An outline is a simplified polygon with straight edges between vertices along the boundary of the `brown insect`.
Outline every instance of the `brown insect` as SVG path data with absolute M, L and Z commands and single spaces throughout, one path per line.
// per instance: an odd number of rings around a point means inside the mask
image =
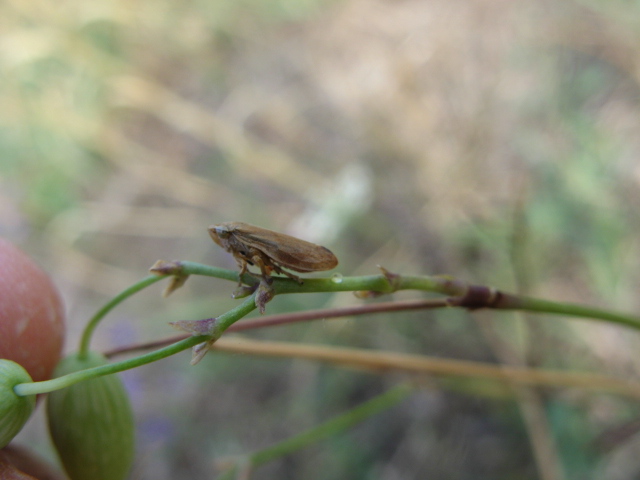
M 272 272 L 285 275 L 302 284 L 302 279 L 282 269 L 286 268 L 298 272 L 326 271 L 332 269 L 338 264 L 338 260 L 332 252 L 326 248 L 291 236 L 241 222 L 227 222 L 210 226 L 208 230 L 210 235 L 214 242 L 233 255 L 240 268 L 240 277 L 248 271 L 248 265 L 254 265 L 260 268 L 263 278 L 267 279 Z

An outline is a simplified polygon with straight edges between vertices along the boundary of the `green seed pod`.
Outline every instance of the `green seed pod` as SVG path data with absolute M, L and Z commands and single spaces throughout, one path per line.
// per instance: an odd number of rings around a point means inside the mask
M 65 469 L 71 480 L 123 480 L 130 470 L 134 457 L 134 420 L 127 394 L 118 375 L 108 375 L 80 382 L 69 387 L 50 393 L 47 402 L 47 412 L 50 435 L 61 459 Z M 95 352 L 90 352 L 86 358 L 80 359 L 77 354 L 70 355 L 62 360 L 55 370 L 55 377 L 108 363 L 105 357 Z
M 24 396 L 19 396 L 15 394 L 13 387 L 21 383 L 28 383 L 33 381 L 25 369 L 18 364 L 10 360 L 0 359 L 0 448 L 6 446 L 11 440 L 22 428 L 35 408 L 36 395 Z

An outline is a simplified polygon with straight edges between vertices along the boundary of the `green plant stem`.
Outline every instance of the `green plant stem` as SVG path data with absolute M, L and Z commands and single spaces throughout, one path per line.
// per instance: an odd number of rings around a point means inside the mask
M 238 306 L 218 317 L 216 331 L 212 336 L 208 335 L 192 336 L 146 354 L 122 361 L 113 363 L 76 372 L 46 381 L 25 383 L 14 386 L 14 392 L 18 395 L 23 396 L 51 392 L 71 385 L 81 381 L 138 367 L 167 357 L 204 342 L 215 340 L 231 325 L 256 308 L 254 297 L 252 296 L 245 300 Z
M 129 359 L 79 371 L 46 381 L 25 383 L 19 384 L 14 387 L 14 392 L 20 396 L 24 396 L 45 393 L 61 389 L 85 380 L 115 373 L 138 367 L 170 356 L 189 348 L 208 339 L 207 335 L 187 338 L 160 349 Z
M 541 299 L 521 296 L 514 296 L 513 304 L 507 303 L 500 309 L 515 309 L 542 313 L 557 314 L 582 318 L 588 320 L 592 319 L 605 321 L 622 325 L 640 330 L 640 319 L 636 317 L 606 310 L 587 306 L 568 303 L 550 301 Z
M 84 358 L 89 350 L 90 342 L 93 333 L 100 322 L 111 310 L 128 298 L 147 287 L 172 275 L 163 275 L 153 274 L 144 278 L 126 289 L 109 301 L 99 310 L 94 315 L 86 325 L 80 340 L 78 351 L 79 358 Z M 186 275 L 192 274 L 210 276 L 228 280 L 237 281 L 238 277 L 238 273 L 231 270 L 219 268 L 193 262 L 183 261 L 179 263 Z M 249 283 L 256 280 L 248 274 L 242 279 Z
M 238 281 L 238 271 L 220 268 L 189 261 L 180 261 L 179 263 L 182 268 L 183 273 L 186 274 L 209 276 L 236 282 Z M 246 274 L 242 277 L 245 283 L 257 283 L 256 279 L 250 275 Z
M 255 295 L 252 295 L 245 299 L 241 304 L 229 311 L 216 318 L 216 326 L 212 336 L 208 337 L 208 340 L 216 341 L 222 334 L 226 330 L 233 324 L 245 316 L 252 311 L 256 309 L 255 300 Z
M 389 408 L 403 400 L 413 391 L 412 387 L 406 384 L 401 384 L 378 396 L 365 402 L 349 411 L 299 434 L 260 451 L 252 453 L 249 457 L 251 464 L 258 465 L 282 456 L 290 454 L 307 446 L 341 432 Z
M 154 275 L 150 275 L 126 289 L 112 299 L 99 310 L 96 313 L 89 321 L 85 327 L 80 341 L 78 353 L 80 358 L 84 358 L 89 350 L 90 341 L 92 335 L 102 318 L 116 306 L 134 294 L 151 285 L 163 279 L 164 278 Z
M 315 278 L 305 279 L 302 285 L 290 279 L 279 277 L 272 278 L 273 294 L 321 292 L 356 291 L 390 293 L 399 290 L 411 289 L 428 291 L 448 295 L 452 298 L 464 297 L 472 288 L 488 289 L 484 287 L 472 286 L 449 277 L 435 276 L 407 276 L 395 275 L 384 272 L 387 274 L 353 277 L 326 278 L 322 279 Z M 147 354 L 121 362 L 86 370 L 48 381 L 22 384 L 15 387 L 16 394 L 23 395 L 43 393 L 59 389 L 85 379 L 117 372 L 152 362 L 203 342 L 214 343 L 227 328 L 256 308 L 254 294 L 244 300 L 241 304 L 217 318 L 214 329 L 210 335 L 194 336 Z M 565 315 L 591 319 L 603 320 L 640 330 L 640 318 L 585 306 L 538 299 L 500 292 L 499 301 L 490 304 L 490 308 L 520 310 Z M 81 358 L 88 352 L 92 333 L 105 315 L 121 302 L 150 285 L 172 275 L 154 274 L 146 277 L 122 292 L 101 308 L 89 321 L 82 335 L 78 353 Z M 176 273 L 187 276 L 192 274 L 208 276 L 235 281 L 238 277 L 235 271 L 213 267 L 193 262 L 175 262 Z M 255 284 L 259 281 L 254 276 L 244 275 L 241 279 L 248 284 Z
M 386 275 L 376 275 L 349 277 L 343 277 L 336 281 L 331 278 L 305 278 L 302 285 L 288 278 L 273 277 L 273 288 L 275 294 L 324 292 L 365 291 L 384 293 L 392 293 L 398 290 L 421 290 L 455 297 L 464 295 L 469 288 L 468 284 L 447 276 L 422 276 L 398 275 L 391 284 Z M 556 314 L 607 321 L 640 330 L 640 318 L 634 316 L 581 305 L 551 301 L 502 292 L 502 299 L 500 303 L 492 306 L 492 308 L 507 310 L 521 310 L 542 313 Z M 194 262 L 180 262 L 185 274 L 197 274 L 235 281 L 238 277 L 235 271 L 198 264 Z M 244 274 L 243 281 L 249 284 L 256 284 L 257 278 Z
M 349 411 L 304 432 L 296 435 L 267 448 L 242 457 L 249 466 L 257 466 L 283 456 L 291 454 L 310 445 L 342 432 L 363 421 L 393 406 L 403 400 L 414 390 L 409 384 L 402 384 L 354 408 Z M 235 467 L 219 478 L 233 478 L 236 469 Z

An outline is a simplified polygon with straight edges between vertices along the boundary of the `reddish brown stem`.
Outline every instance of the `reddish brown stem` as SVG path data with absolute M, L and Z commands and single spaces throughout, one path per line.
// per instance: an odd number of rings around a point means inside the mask
M 430 309 L 446 307 L 452 303 L 447 299 L 432 299 L 430 300 L 418 300 L 380 303 L 337 308 L 322 309 L 284 314 L 272 315 L 258 318 L 239 321 L 228 328 L 226 332 L 232 332 L 276 326 L 313 320 L 389 312 Z M 162 347 L 188 337 L 190 335 L 179 335 L 146 343 L 127 346 L 114 349 L 104 354 L 109 357 L 137 351 Z

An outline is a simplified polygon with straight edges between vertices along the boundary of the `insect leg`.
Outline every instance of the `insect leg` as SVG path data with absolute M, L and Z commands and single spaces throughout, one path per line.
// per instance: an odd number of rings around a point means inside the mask
M 281 273 L 287 276 L 295 281 L 299 284 L 302 285 L 304 282 L 300 277 L 293 274 L 284 270 L 280 269 L 279 268 L 280 272 L 278 273 Z
M 294 280 L 301 285 L 305 282 L 299 277 L 283 269 L 276 265 L 273 265 L 273 269 L 276 273 L 283 274 Z
M 300 284 L 304 283 L 299 277 L 288 272 L 279 267 L 278 265 L 272 262 L 270 258 L 258 250 L 255 250 L 251 258 L 251 262 L 260 268 L 263 277 L 266 281 L 270 276 L 272 271 L 275 271 L 276 273 L 283 274 L 294 280 Z
M 267 281 L 270 276 L 272 270 L 274 269 L 269 260 L 267 256 L 266 258 L 259 250 L 255 250 L 251 258 L 251 262 L 255 265 L 259 267 L 262 274 L 263 279 Z
M 242 258 L 234 257 L 240 269 L 238 286 L 240 287 L 242 284 L 242 276 L 246 273 L 248 272 L 247 262 L 246 260 Z

